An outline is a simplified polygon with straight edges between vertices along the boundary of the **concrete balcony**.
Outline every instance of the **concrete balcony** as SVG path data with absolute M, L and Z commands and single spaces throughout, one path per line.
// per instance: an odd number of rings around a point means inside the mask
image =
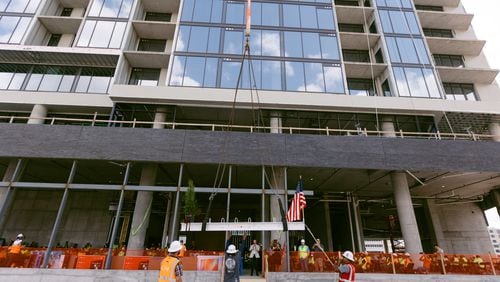
M 427 42 L 430 49 L 431 53 L 436 54 L 462 55 L 467 56 L 478 56 L 481 52 L 483 48 L 487 41 L 481 40 L 468 40 L 449 38 L 430 37 L 426 37 Z
M 146 11 L 162 13 L 177 13 L 179 9 L 180 1 L 180 0 L 161 1 L 155 0 L 141 0 L 143 6 L 145 10 Z
M 354 24 L 365 24 L 365 15 L 367 24 L 374 13 L 374 8 L 370 7 L 345 6 L 335 5 L 338 21 L 339 23 Z
M 490 84 L 494 82 L 497 75 L 499 71 L 491 69 L 465 68 L 459 68 L 438 66 L 436 67 L 443 82 L 456 83 L 471 83 Z
M 135 67 L 144 68 L 167 68 L 168 66 L 171 54 L 170 51 L 166 52 L 159 52 L 137 51 L 124 51 L 124 55 L 127 60 L 131 66 Z
M 87 8 L 90 1 L 91 0 L 59 0 L 60 4 L 64 7 L 73 8 Z
M 76 34 L 84 18 L 78 17 L 73 17 L 51 16 L 39 16 L 38 19 L 42 24 L 50 33 L 55 34 Z
M 470 27 L 472 20 L 473 16 L 472 14 L 452 13 L 445 12 L 423 11 L 417 11 L 422 27 L 426 28 L 447 29 L 466 30 Z
M 372 79 L 382 75 L 387 68 L 387 64 L 377 64 L 379 63 L 374 64 L 358 62 L 344 62 L 346 74 L 347 78 L 355 78 Z
M 156 39 L 173 40 L 176 26 L 176 23 L 170 22 L 158 22 L 150 21 L 134 20 L 132 23 L 135 31 L 140 38 Z
M 374 48 L 380 38 L 379 34 L 360 33 L 348 32 L 340 32 L 339 35 L 341 43 L 342 49 L 368 50 L 370 48 Z
M 460 4 L 460 0 L 414 0 L 414 4 L 417 5 L 424 5 L 439 6 L 456 7 Z

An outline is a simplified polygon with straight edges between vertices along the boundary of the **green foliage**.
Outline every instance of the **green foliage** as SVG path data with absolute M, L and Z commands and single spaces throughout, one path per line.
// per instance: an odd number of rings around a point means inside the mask
M 183 207 L 185 216 L 193 216 L 193 217 L 197 216 L 200 212 L 197 203 L 193 180 L 190 179 L 188 182 L 188 187 L 187 191 L 184 195 L 184 205 Z

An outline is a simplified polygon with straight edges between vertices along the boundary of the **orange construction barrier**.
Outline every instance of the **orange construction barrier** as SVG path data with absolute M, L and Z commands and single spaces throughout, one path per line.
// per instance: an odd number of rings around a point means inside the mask
M 76 265 L 75 269 L 103 269 L 106 256 L 98 255 L 81 255 L 83 256 L 78 256 Z

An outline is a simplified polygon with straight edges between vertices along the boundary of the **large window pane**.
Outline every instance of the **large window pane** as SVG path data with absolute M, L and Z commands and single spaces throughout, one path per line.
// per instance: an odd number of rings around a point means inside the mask
M 307 58 L 321 58 L 321 54 L 319 38 L 319 34 L 317 33 L 302 33 L 303 40 L 304 44 L 303 49 L 304 47 L 304 57 Z
M 192 21 L 197 22 L 209 22 L 210 20 L 210 14 L 212 1 L 210 0 L 197 0 L 195 4 Z
M 258 3 L 254 2 L 253 4 L 252 2 L 251 13 L 251 22 L 252 26 L 255 25 L 262 25 L 262 3 Z
M 392 25 L 390 20 L 389 13 L 388 11 L 382 10 L 378 12 L 379 13 L 382 26 L 384 33 L 393 33 Z
M 303 57 L 301 33 L 299 32 L 284 32 L 285 56 L 286 57 Z
M 190 35 L 191 27 L 189 26 L 180 26 L 179 31 L 176 48 L 176 51 L 186 51 L 188 47 L 188 42 Z
M 241 64 L 241 62 L 236 61 L 224 60 L 222 64 L 221 81 L 221 87 L 224 88 L 229 88 L 234 89 L 236 86 L 237 81 Z
M 333 13 L 332 8 L 326 9 L 317 8 L 318 25 L 320 29 L 324 29 L 335 30 L 335 26 L 333 17 Z
M 57 91 L 58 89 L 63 76 L 63 70 L 59 67 L 47 67 L 44 75 L 39 87 L 39 91 Z
M 221 30 L 220 28 L 210 28 L 209 33 L 208 48 L 207 52 L 210 53 L 218 53 L 219 51 L 220 38 Z
M 300 27 L 300 17 L 299 6 L 297 5 L 293 5 L 283 4 L 283 16 L 284 26 L 287 27 Z
M 226 22 L 226 23 L 233 24 L 243 24 L 244 22 L 244 13 L 245 5 L 242 3 L 237 3 L 229 2 L 231 3 L 227 3 Z
M 183 3 L 182 13 L 181 17 L 181 21 L 192 21 L 194 7 L 195 5 L 195 0 L 184 0 Z
M 11 0 L 6 10 L 6 12 L 12 12 L 23 13 L 29 3 L 29 0 Z
M 31 75 L 30 76 L 29 80 L 25 89 L 31 91 L 37 91 L 41 81 L 43 77 L 43 73 L 44 71 L 38 68 L 35 68 L 35 69 Z
M 326 88 L 326 92 L 333 93 L 345 93 L 342 72 L 341 68 L 338 66 L 325 66 L 323 67 L 324 71 L 325 82 Z
M 420 30 L 417 22 L 415 14 L 412 12 L 405 12 L 405 16 L 408 24 L 409 25 L 409 29 L 412 34 L 420 34 Z
M 27 75 L 26 73 L 16 73 L 12 78 L 12 79 L 8 88 L 10 90 L 20 90 L 25 79 Z
M 214 23 L 220 23 L 222 20 L 223 1 L 224 0 L 213 0 L 212 10 L 211 15 L 211 22 Z M 200 0 L 202 1 L 204 0 Z
M 340 59 L 338 46 L 337 37 L 333 36 L 325 36 L 323 34 L 320 38 L 322 57 L 322 58 L 327 59 L 339 60 Z
M 421 64 L 430 64 L 429 57 L 427 53 L 426 48 L 424 44 L 422 39 L 413 39 L 414 44 L 416 49 L 419 60 Z
M 88 46 L 89 43 L 93 32 L 93 30 L 96 24 L 96 21 L 86 21 L 84 25 L 83 29 L 79 38 L 79 40 L 77 46 Z
M 403 63 L 410 63 L 417 64 L 419 63 L 418 56 L 417 54 L 411 38 L 397 38 L 398 49 L 399 49 L 401 55 L 401 59 Z
M 262 31 L 262 55 L 265 56 L 280 56 L 281 52 L 280 51 L 280 33 L 277 31 Z
M 286 80 L 286 90 L 291 91 L 302 91 L 305 89 L 304 74 L 303 63 L 299 62 L 285 62 Z
M 111 78 L 112 77 L 93 76 L 90 82 L 88 90 L 89 93 L 107 93 Z
M 118 16 L 120 9 L 122 0 L 105 0 L 104 4 L 100 13 L 100 16 L 103 17 L 118 17 Z
M 191 29 L 190 37 L 189 42 L 188 52 L 206 52 L 207 48 L 209 27 L 203 27 L 193 26 Z
M 108 47 L 109 41 L 113 32 L 114 24 L 114 22 L 104 21 L 98 21 L 94 30 L 89 46 L 92 47 L 99 47 L 103 48 Z
M 5 9 L 9 3 L 11 1 L 9 0 L 0 0 L 0 12 L 6 11 L 5 10 Z
M 26 6 L 25 13 L 35 13 L 40 3 L 40 0 L 31 0 L 27 7 Z
M 393 69 L 396 81 L 397 87 L 399 92 L 399 96 L 406 96 L 406 97 L 410 96 L 410 92 L 408 86 L 405 73 L 403 68 L 395 67 Z
M 313 6 L 307 6 L 303 5 L 301 6 L 300 7 L 300 14 L 301 26 L 304 28 L 318 28 L 318 26 L 316 14 L 316 8 Z
M 216 85 L 217 69 L 218 63 L 218 59 L 216 58 L 207 58 L 206 61 L 205 66 L 205 70 L 203 86 L 206 87 L 215 87 Z
M 262 3 L 262 25 L 269 26 L 279 26 L 279 18 L 280 20 L 279 11 L 279 4 Z
M 186 57 L 176 56 L 174 59 L 170 82 L 170 85 L 174 86 L 178 86 L 182 85 L 183 78 L 184 74 L 184 69 L 185 65 Z
M 411 90 L 411 95 L 414 97 L 427 97 L 429 96 L 424 77 L 423 78 L 422 70 L 419 68 L 405 68 L 405 70 L 407 77 L 409 87 Z
M 395 33 L 406 34 L 410 34 L 409 28 L 404 15 L 404 12 L 398 11 L 391 11 L 389 12 L 392 24 L 394 34 Z
M 64 75 L 63 79 L 61 81 L 58 92 L 59 91 L 62 92 L 70 92 L 71 90 L 71 88 L 75 79 L 75 76 L 73 75 Z
M 227 30 L 225 31 L 224 48 L 224 53 L 229 54 L 242 54 L 243 50 L 243 32 L 241 31 Z
M 305 72 L 306 84 L 306 88 L 305 90 L 309 92 L 325 92 L 325 85 L 323 73 L 322 64 L 320 63 L 305 63 Z
M 183 85 L 186 86 L 202 86 L 204 79 L 203 79 L 205 67 L 205 58 L 199 57 L 187 57 L 185 74 L 184 75 Z
M 277 61 L 261 61 L 261 71 L 262 77 L 261 81 L 262 85 L 262 89 L 273 90 L 282 90 L 281 81 L 281 63 Z
M 86 93 L 88 89 L 90 82 L 91 78 L 93 78 L 89 75 L 86 75 L 82 74 L 79 78 L 78 83 L 76 87 L 76 92 L 79 93 Z
M 25 34 L 28 27 L 30 23 L 31 19 L 30 17 L 22 17 L 19 22 L 15 30 L 10 39 L 10 43 L 12 43 L 16 44 L 20 43 Z
M 127 23 L 123 22 L 117 22 L 116 21 L 114 30 L 109 44 L 109 48 L 115 48 L 119 49 L 121 46 L 122 41 L 125 30 Z
M 118 15 L 119 18 L 129 18 L 131 9 L 133 2 L 133 0 L 123 0 L 122 5 L 120 11 Z
M 8 72 L 4 70 L 0 71 L 0 89 L 7 89 L 14 74 L 13 72 Z
M 430 97 L 439 98 L 441 97 L 440 90 L 436 80 L 436 78 L 432 69 L 423 69 L 424 77 L 429 91 Z
M 0 19 L 0 43 L 9 43 L 11 37 L 13 33 L 20 18 L 18 17 L 6 16 L 2 16 Z

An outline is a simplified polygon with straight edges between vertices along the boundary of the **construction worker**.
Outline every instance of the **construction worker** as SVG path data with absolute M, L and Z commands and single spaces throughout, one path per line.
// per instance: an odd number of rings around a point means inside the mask
M 186 246 L 185 245 L 183 240 L 180 240 L 181 248 L 180 252 L 179 253 L 179 257 L 184 257 L 187 250 Z
M 173 241 L 168 249 L 168 253 L 167 257 L 162 260 L 159 275 L 158 282 L 182 282 L 183 271 L 182 264 L 178 256 L 181 249 L 181 243 L 178 241 Z
M 339 282 L 354 282 L 355 280 L 355 274 L 356 270 L 354 264 L 353 264 L 355 261 L 353 253 L 350 251 L 345 251 L 342 255 L 342 260 L 341 264 L 338 268 L 338 270 L 340 274 L 339 278 Z
M 20 254 L 21 252 L 22 243 L 24 239 L 24 235 L 22 233 L 17 235 L 16 239 L 8 249 L 10 254 Z
M 224 270 L 223 271 L 223 281 L 226 282 L 238 282 L 240 281 L 239 276 L 240 278 L 240 268 L 239 264 L 240 264 L 239 252 L 233 244 L 230 244 L 227 249 L 226 252 L 223 265 Z
M 308 270 L 308 259 L 310 255 L 310 250 L 308 246 L 306 245 L 305 244 L 305 240 L 303 239 L 301 239 L 301 244 L 298 248 L 301 271 L 302 272 L 307 272 Z

